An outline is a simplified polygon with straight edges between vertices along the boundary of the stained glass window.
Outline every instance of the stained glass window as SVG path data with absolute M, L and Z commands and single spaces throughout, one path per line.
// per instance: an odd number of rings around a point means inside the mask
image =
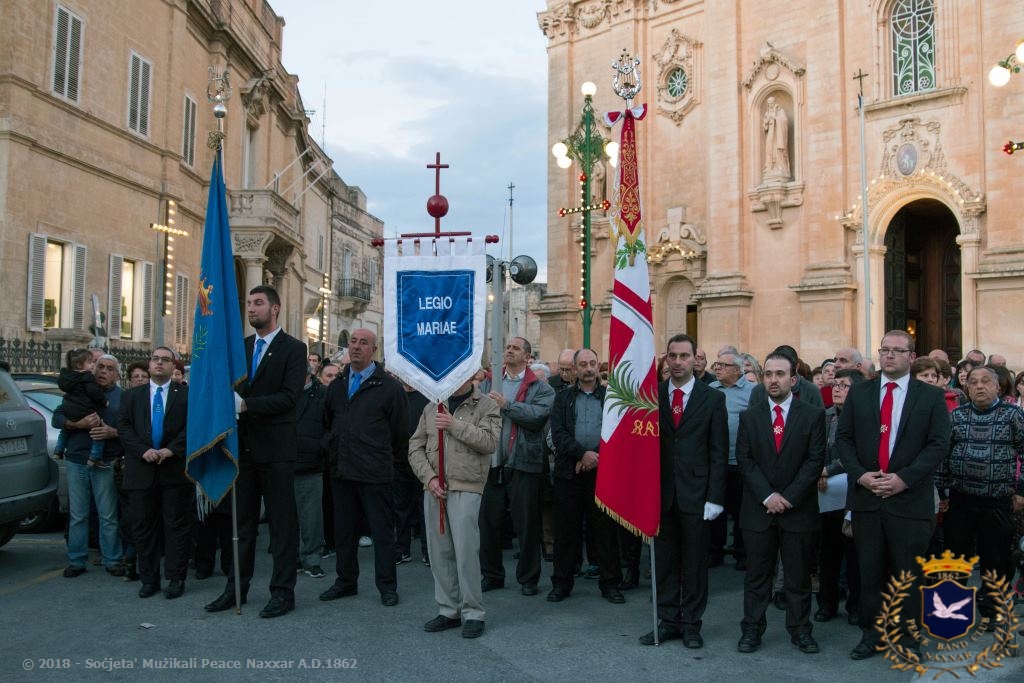
M 899 0 L 894 4 L 891 16 L 892 59 L 894 84 L 894 95 L 899 96 L 930 90 L 935 87 L 935 57 L 934 0 Z
M 673 100 L 677 100 L 683 97 L 688 88 L 688 76 L 685 70 L 681 67 L 675 67 L 668 75 L 666 81 L 666 87 L 668 94 Z

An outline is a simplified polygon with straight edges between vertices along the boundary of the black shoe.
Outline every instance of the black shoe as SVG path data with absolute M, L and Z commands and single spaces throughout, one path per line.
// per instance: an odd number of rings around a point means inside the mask
M 82 574 L 87 573 L 85 567 L 70 565 L 63 570 L 63 576 L 66 578 L 76 578 Z
M 462 637 L 470 639 L 481 637 L 485 629 L 485 622 L 481 620 L 467 620 L 464 625 L 462 631 Z
M 697 629 L 690 627 L 684 627 L 682 631 L 682 639 L 685 647 L 691 649 L 699 649 L 703 647 L 703 641 L 702 637 Z
M 555 588 L 548 593 L 546 600 L 549 602 L 560 602 L 566 599 L 570 595 L 569 591 L 559 588 Z
M 735 566 L 735 570 L 740 571 L 747 571 L 747 564 L 746 560 L 742 558 L 737 558 Z
M 533 596 L 538 594 L 538 589 L 536 584 L 529 583 L 531 584 L 523 584 L 521 588 L 521 594 L 525 596 Z
M 313 578 L 320 579 L 318 578 L 323 578 L 327 575 L 319 565 L 315 565 L 304 569 L 305 574 Z
M 138 596 L 141 598 L 147 598 L 152 596 L 159 592 L 160 588 L 159 584 L 143 583 L 138 592 Z
M 761 636 L 763 629 L 755 625 L 743 625 L 742 635 L 737 645 L 737 650 L 742 653 L 751 653 L 756 651 L 761 644 Z
M 623 604 L 625 601 L 624 597 L 619 590 L 614 588 L 602 591 L 602 596 L 609 602 L 613 604 Z
M 878 652 L 874 643 L 870 643 L 862 639 L 853 649 L 850 653 L 850 658 L 853 660 L 864 660 L 874 656 Z
M 385 606 L 391 607 L 396 606 L 399 602 L 399 595 L 395 592 L 386 592 L 381 594 L 381 604 Z
M 598 566 L 591 564 L 584 571 L 582 576 L 586 579 L 598 579 L 600 576 L 600 570 Z
M 798 647 L 800 651 L 806 654 L 814 654 L 819 653 L 820 650 L 818 644 L 813 638 L 810 633 L 804 632 L 791 635 L 791 642 Z
M 429 557 L 426 553 L 422 557 L 422 561 L 423 565 L 427 567 L 431 567 L 431 565 Z
M 123 575 L 122 580 L 126 582 L 131 582 L 139 580 L 140 576 L 135 568 L 134 564 L 125 566 Z
M 429 632 L 439 632 L 451 629 L 457 628 L 462 625 L 460 619 L 447 617 L 443 615 L 439 615 L 424 624 L 424 631 Z
M 112 576 L 117 577 L 123 577 L 125 572 L 124 568 L 120 563 L 118 564 L 105 567 L 107 573 Z
M 259 616 L 262 618 L 274 618 L 282 616 L 286 614 L 294 609 L 294 599 L 286 598 L 282 596 L 274 595 L 264 608 L 260 611 Z
M 395 561 L 396 566 L 402 564 L 411 562 L 412 560 L 411 554 L 407 552 L 403 553 L 396 553 Z
M 197 568 L 195 571 L 195 576 L 196 580 L 204 580 L 210 578 L 213 574 L 212 570 L 200 569 Z
M 482 592 L 487 592 L 495 590 L 504 588 L 504 580 L 497 580 L 493 579 L 483 578 L 481 584 Z
M 663 624 L 659 624 L 657 634 L 657 641 L 661 643 L 682 638 L 682 633 L 678 628 Z M 655 635 L 653 631 L 644 635 L 639 638 L 639 644 L 646 646 L 650 646 L 655 644 Z
M 848 613 L 847 620 L 850 625 L 857 626 L 861 626 L 861 617 L 859 611 L 856 611 Z
M 358 592 L 356 587 L 345 587 L 336 581 L 331 587 L 319 595 L 319 601 L 331 601 L 346 597 L 355 596 Z
M 184 592 L 185 584 L 183 580 L 170 580 L 164 591 L 164 595 L 166 599 L 175 599 L 182 596 Z
M 719 555 L 710 557 L 708 565 L 709 568 L 716 568 L 722 566 L 724 563 L 724 557 Z
M 775 593 L 773 601 L 775 608 L 783 611 L 787 609 L 787 605 L 786 594 L 781 591 Z
M 822 606 L 815 613 L 813 617 L 815 622 L 827 622 L 835 618 L 837 614 L 836 609 L 828 607 Z
M 213 613 L 224 611 L 236 606 L 234 589 L 230 586 L 217 598 L 204 606 L 205 611 Z M 242 604 L 246 604 L 247 599 L 244 593 L 241 598 Z

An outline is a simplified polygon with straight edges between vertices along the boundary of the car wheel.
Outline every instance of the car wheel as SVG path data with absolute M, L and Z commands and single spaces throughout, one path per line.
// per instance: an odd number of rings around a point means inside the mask
M 16 522 L 11 522 L 5 525 L 0 525 L 0 547 L 4 546 L 13 538 L 17 531 L 18 526 Z

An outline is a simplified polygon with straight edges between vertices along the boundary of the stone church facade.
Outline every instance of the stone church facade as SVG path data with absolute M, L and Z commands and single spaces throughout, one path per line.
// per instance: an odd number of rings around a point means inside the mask
M 826 358 L 842 345 L 875 350 L 884 329 L 903 328 L 915 336 L 919 349 L 944 348 L 955 358 L 973 347 L 1004 354 L 1016 368 L 1024 364 L 1024 351 L 1018 342 L 1024 311 L 1024 196 L 1020 191 L 1021 160 L 1002 153 L 1004 142 L 1024 135 L 1024 74 L 1000 89 L 989 84 L 986 73 L 1024 38 L 1024 12 L 1011 0 L 969 4 L 952 0 L 857 0 L 835 3 L 795 3 L 784 0 L 717 2 L 694 0 L 550 0 L 537 21 L 549 41 L 549 146 L 567 137 L 579 122 L 585 80 L 598 84 L 593 106 L 600 112 L 624 106 L 611 90 L 611 64 L 625 48 L 639 58 L 647 117 L 636 125 L 642 199 L 658 348 L 676 332 L 692 333 L 711 354 L 727 342 L 761 356 L 782 342 L 792 344 L 810 361 Z M 540 304 L 542 358 L 553 358 L 561 346 L 580 344 L 579 271 L 550 268 L 546 295 Z M 559 207 L 576 205 L 578 167 L 559 169 L 551 158 L 548 179 L 548 258 L 551 263 L 579 262 L 579 222 L 557 216 Z M 593 214 L 593 345 L 607 350 L 613 251 L 606 214 Z M 859 91 L 864 97 L 867 215 L 862 195 Z M 593 198 L 611 190 L 600 176 L 616 171 L 607 166 L 596 170 Z M 619 133 L 600 127 L 605 139 Z
M 367 196 L 357 187 L 346 184 L 333 169 L 333 162 L 311 136 L 296 77 L 280 64 L 285 23 L 264 0 L 42 0 L 5 2 L 0 33 L 0 165 L 0 287 L 7 298 L 0 312 L 0 339 L 60 343 L 65 349 L 92 341 L 93 296 L 104 314 L 110 345 L 132 353 L 163 343 L 188 353 L 199 275 L 203 230 L 213 153 L 206 135 L 218 128 L 210 100 L 211 78 L 227 72 L 231 93 L 224 122 L 224 166 L 241 314 L 247 289 L 264 282 L 276 286 L 282 298 L 281 326 L 315 350 L 323 339 L 332 353 L 357 326 L 380 330 L 383 316 L 379 255 L 369 242 L 383 234 L 383 222 L 367 212 Z M 167 226 L 188 234 L 161 232 L 153 226 Z

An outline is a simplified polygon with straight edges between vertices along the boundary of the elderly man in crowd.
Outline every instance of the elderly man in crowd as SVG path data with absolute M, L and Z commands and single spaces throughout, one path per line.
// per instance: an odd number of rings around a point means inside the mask
M 68 420 L 59 406 L 53 414 L 52 423 L 55 428 L 67 430 L 67 446 L 65 451 L 69 506 L 69 521 L 67 541 L 68 566 L 62 574 L 67 578 L 73 578 L 85 573 L 88 556 L 88 529 L 91 504 L 95 504 L 99 521 L 99 539 L 103 565 L 112 576 L 121 576 L 125 573 L 121 563 L 122 548 L 118 532 L 117 494 L 112 465 L 123 453 L 116 426 L 122 391 L 119 385 L 120 369 L 118 360 L 112 355 L 100 353 L 94 372 L 97 384 L 104 392 L 107 399 L 107 407 L 77 420 Z M 93 440 L 105 440 L 101 466 L 91 467 L 86 466 Z
M 490 461 L 501 432 L 501 415 L 496 402 L 467 381 L 455 391 L 439 411 L 436 405 L 428 404 L 421 410 L 418 426 L 409 443 L 409 464 L 429 495 L 424 496 L 425 528 L 439 614 L 424 625 L 426 632 L 437 632 L 462 626 L 463 638 L 476 638 L 483 634 L 485 623 L 481 586 L 479 512 Z M 439 429 L 444 435 L 444 472 L 439 469 Z
M 1024 454 L 1024 412 L 999 398 L 996 372 L 987 366 L 973 368 L 968 375 L 967 386 L 971 402 L 955 409 L 951 414 L 952 433 L 949 453 L 941 467 L 939 481 L 940 496 L 949 502 L 944 519 L 945 546 L 956 555 L 978 553 L 981 571 L 994 570 L 1000 579 L 1011 580 L 1015 572 L 1010 551 L 1014 538 L 1013 513 L 1024 510 L 1024 478 L 1017 477 Z M 996 610 L 989 596 L 979 590 L 979 606 L 982 616 L 989 619 L 991 628 L 1003 617 Z

